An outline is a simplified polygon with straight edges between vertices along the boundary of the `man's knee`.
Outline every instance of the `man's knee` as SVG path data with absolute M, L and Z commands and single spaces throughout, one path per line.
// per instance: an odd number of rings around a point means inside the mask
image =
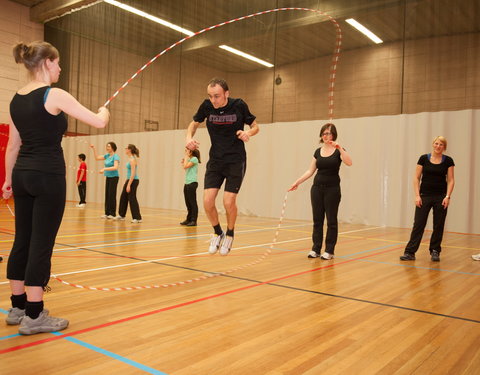
M 224 206 L 227 212 L 230 212 L 236 209 L 237 208 L 236 203 L 236 194 L 226 194 L 224 197 L 224 201 L 223 199 Z
M 207 210 L 215 208 L 215 202 L 218 191 L 218 189 L 207 189 L 209 190 L 205 190 L 204 197 L 204 208 Z

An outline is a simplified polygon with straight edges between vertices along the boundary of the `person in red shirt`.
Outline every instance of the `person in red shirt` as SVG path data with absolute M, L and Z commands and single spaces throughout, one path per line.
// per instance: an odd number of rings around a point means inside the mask
M 77 173 L 76 183 L 78 187 L 79 197 L 80 195 L 80 202 L 75 206 L 81 208 L 85 207 L 86 203 L 85 199 L 86 197 L 86 182 L 87 166 L 85 162 L 86 158 L 85 154 L 82 153 L 78 155 L 78 160 L 80 164 Z

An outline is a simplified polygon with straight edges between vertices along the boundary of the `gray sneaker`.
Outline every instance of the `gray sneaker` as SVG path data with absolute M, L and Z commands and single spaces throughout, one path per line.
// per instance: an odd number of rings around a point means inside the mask
M 68 327 L 69 321 L 65 319 L 52 317 L 48 316 L 48 310 L 44 309 L 36 319 L 31 319 L 29 316 L 25 316 L 21 321 L 19 329 L 19 333 L 23 335 L 30 335 L 38 333 L 47 332 L 54 332 L 62 330 Z
M 6 320 L 7 325 L 16 325 L 20 324 L 22 320 L 25 316 L 25 311 L 26 310 L 15 307 L 14 308 L 10 308 L 7 316 L 5 320 Z

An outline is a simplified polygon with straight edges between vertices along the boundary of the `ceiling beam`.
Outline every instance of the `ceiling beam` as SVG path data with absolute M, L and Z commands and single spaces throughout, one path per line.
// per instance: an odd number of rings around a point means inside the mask
M 60 17 L 65 14 L 72 11 L 92 4 L 98 2 L 98 0 L 46 0 L 30 8 L 30 21 L 35 22 L 44 23 L 54 18 Z

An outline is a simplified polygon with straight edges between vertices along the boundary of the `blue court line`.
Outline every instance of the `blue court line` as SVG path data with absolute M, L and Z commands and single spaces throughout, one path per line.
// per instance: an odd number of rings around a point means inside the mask
M 80 340 L 75 337 L 65 337 L 66 340 L 84 347 L 91 350 L 109 357 L 134 367 L 150 374 L 159 375 L 169 375 L 163 372 L 144 365 L 135 361 L 106 350 L 87 343 Z M 16 334 L 0 337 L 0 340 L 21 336 L 19 333 Z M 65 336 L 61 333 L 57 332 L 52 332 L 53 335 L 60 336 Z M 0 308 L 0 313 L 8 314 L 8 311 Z
M 18 332 L 17 334 L 9 335 L 1 337 L 0 336 L 0 340 L 8 339 L 11 338 L 16 337 L 21 335 Z
M 159 375 L 169 375 L 165 373 L 137 362 L 130 359 L 104 349 L 85 342 L 78 339 L 74 337 L 70 337 L 66 336 L 65 340 L 79 345 L 83 347 L 104 355 L 113 359 L 134 367 L 140 370 L 150 374 Z M 60 336 L 65 336 L 61 333 L 57 332 L 52 332 L 53 335 Z
M 6 339 L 7 339 L 11 338 L 16 337 L 21 335 L 17 333 L 17 334 L 8 335 L 6 336 L 2 336 L 0 337 L 0 341 Z M 6 315 L 8 314 L 8 310 L 7 310 L 0 308 L 0 313 L 2 313 Z

